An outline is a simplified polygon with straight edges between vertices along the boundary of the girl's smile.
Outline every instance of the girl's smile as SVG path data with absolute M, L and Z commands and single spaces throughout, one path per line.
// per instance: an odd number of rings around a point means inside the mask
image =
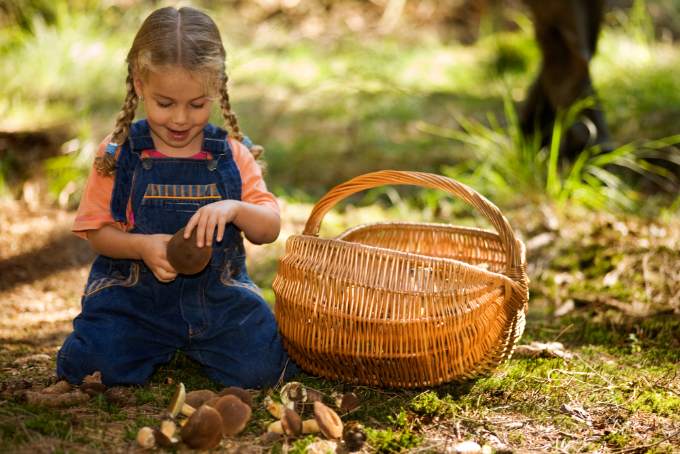
M 200 74 L 194 73 L 177 66 L 163 67 L 161 71 L 150 71 L 144 79 L 135 78 L 135 88 L 138 94 L 142 97 L 153 139 L 158 151 L 169 156 L 180 157 L 190 156 L 201 151 L 202 132 L 209 119 L 212 102 L 210 98 L 206 93 L 206 85 Z

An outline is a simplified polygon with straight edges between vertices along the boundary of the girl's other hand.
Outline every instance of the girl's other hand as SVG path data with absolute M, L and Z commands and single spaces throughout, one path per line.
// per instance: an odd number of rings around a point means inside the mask
M 167 244 L 173 236 L 166 234 L 154 234 L 150 235 L 142 235 L 143 240 L 140 243 L 140 254 L 142 259 L 147 266 L 158 280 L 165 283 L 173 281 L 176 277 L 177 273 L 167 259 Z
M 196 233 L 197 243 L 197 247 L 212 246 L 212 240 L 215 233 L 215 229 L 217 229 L 216 241 L 221 241 L 223 237 L 226 225 L 235 221 L 239 213 L 240 202 L 235 200 L 222 200 L 222 201 L 211 203 L 200 208 L 191 218 L 185 227 L 184 238 L 188 239 L 191 235 L 193 228 L 197 229 Z

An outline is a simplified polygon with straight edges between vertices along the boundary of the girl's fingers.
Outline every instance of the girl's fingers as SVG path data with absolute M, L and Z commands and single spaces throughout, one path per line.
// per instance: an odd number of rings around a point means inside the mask
M 217 234 L 216 241 L 218 242 L 222 241 L 226 225 L 226 224 L 221 218 L 218 223 L 217 230 Z
M 205 232 L 206 226 L 208 219 L 208 215 L 201 215 L 197 221 L 196 230 L 197 246 L 202 248 L 205 243 Z
M 189 239 L 191 235 L 191 233 L 193 229 L 196 225 L 198 221 L 200 216 L 200 212 L 197 211 L 190 219 L 185 227 L 184 234 L 184 239 Z
M 206 227 L 205 238 L 205 246 L 212 246 L 212 241 L 214 236 L 216 225 L 218 224 L 217 219 L 217 215 L 212 215 L 209 220 Z

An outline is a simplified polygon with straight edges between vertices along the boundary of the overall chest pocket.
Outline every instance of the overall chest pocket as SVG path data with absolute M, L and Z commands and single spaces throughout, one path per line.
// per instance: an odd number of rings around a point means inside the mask
M 158 208 L 176 212 L 193 213 L 199 208 L 210 203 L 218 201 L 222 199 L 216 183 L 201 185 L 173 184 L 160 184 L 150 183 L 147 186 L 141 202 L 142 208 Z

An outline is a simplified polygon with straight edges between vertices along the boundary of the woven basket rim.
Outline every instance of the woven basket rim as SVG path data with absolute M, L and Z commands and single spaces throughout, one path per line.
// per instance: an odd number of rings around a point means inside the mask
M 488 238 L 496 240 L 502 245 L 500 235 L 494 230 L 485 229 L 480 227 L 456 225 L 442 223 L 410 221 L 377 221 L 362 224 L 349 228 L 334 238 L 337 239 L 343 239 L 353 232 L 363 229 L 377 227 L 403 227 L 407 228 L 424 227 L 440 230 L 454 230 L 484 236 Z
M 463 261 L 445 257 L 439 257 L 402 251 L 348 241 L 338 238 L 322 238 L 312 235 L 306 235 L 303 233 L 289 236 L 287 242 L 293 240 L 318 242 L 319 243 L 328 243 L 343 247 L 366 251 L 368 253 L 381 253 L 406 259 L 420 259 L 424 261 L 428 261 L 459 266 L 472 272 L 477 272 L 488 275 L 489 278 L 501 279 L 511 284 L 519 283 L 505 274 L 491 271 L 478 266 Z

